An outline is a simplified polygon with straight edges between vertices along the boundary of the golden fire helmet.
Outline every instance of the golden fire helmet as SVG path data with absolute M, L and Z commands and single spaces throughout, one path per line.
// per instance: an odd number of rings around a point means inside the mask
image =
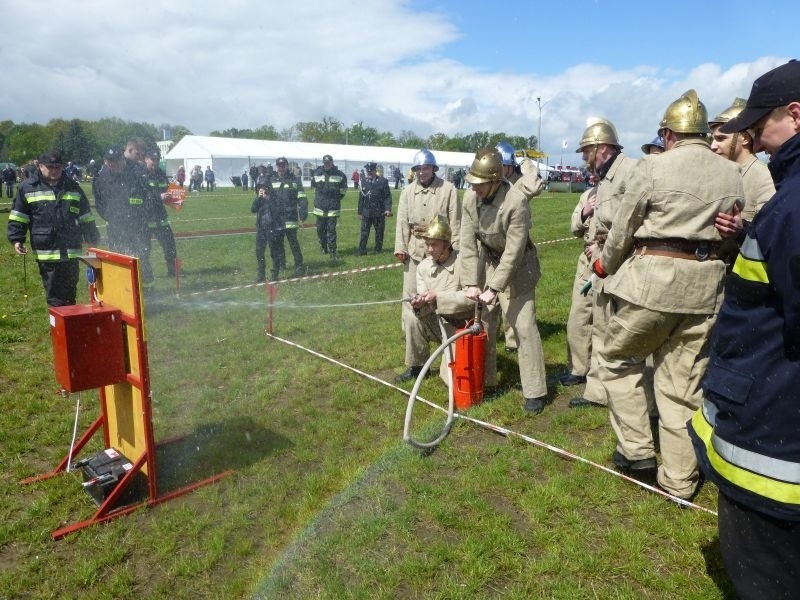
M 677 133 L 697 133 L 706 134 L 710 133 L 707 110 L 705 106 L 699 99 L 695 90 L 691 88 L 679 98 L 668 106 L 660 123 L 659 129 L 668 129 Z
M 620 144 L 617 132 L 614 126 L 609 120 L 598 117 L 591 117 L 587 120 L 587 124 L 580 141 L 576 153 L 582 153 L 585 148 L 589 146 L 596 146 L 600 144 L 606 144 L 615 146 L 621 150 L 623 148 Z
M 745 99 L 737 97 L 734 101 L 733 104 L 720 113 L 712 120 L 708 123 L 710 127 L 713 127 L 721 124 L 727 122 L 738 115 L 745 107 L 746 103 Z
M 498 182 L 503 179 L 502 160 L 501 154 L 494 147 L 486 147 L 478 150 L 467 174 L 464 179 L 471 184 L 477 184 L 489 182 Z
M 424 239 L 428 239 L 441 240 L 447 242 L 451 242 L 452 233 L 451 228 L 446 220 L 439 214 L 431 223 L 421 237 Z

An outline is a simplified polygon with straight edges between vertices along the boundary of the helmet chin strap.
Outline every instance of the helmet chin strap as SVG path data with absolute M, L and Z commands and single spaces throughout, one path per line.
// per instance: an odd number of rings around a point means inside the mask
M 735 161 L 736 147 L 738 142 L 739 132 L 734 132 L 731 138 L 731 142 L 727 158 L 731 161 Z

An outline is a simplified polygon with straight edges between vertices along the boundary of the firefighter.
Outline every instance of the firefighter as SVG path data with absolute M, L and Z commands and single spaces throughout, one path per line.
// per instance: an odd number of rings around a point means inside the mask
M 593 262 L 601 253 L 618 207 L 625 192 L 628 178 L 636 161 L 624 154 L 614 125 L 607 118 L 589 118 L 576 151 L 581 154 L 588 171 L 598 178 L 594 206 L 594 236 L 584 244 L 584 254 L 589 262 Z M 611 308 L 610 299 L 604 288 L 605 282 L 595 279 L 593 290 L 590 363 L 583 395 L 570 400 L 569 408 L 604 407 L 608 405 L 607 393 L 601 381 L 597 356 L 605 338 Z M 646 378 L 644 356 L 641 360 L 628 357 L 643 370 L 629 374 L 629 385 L 625 386 L 618 403 L 620 407 L 631 406 L 639 407 L 641 403 L 652 399 L 652 383 Z M 652 444 L 653 440 L 648 417 L 646 428 L 631 440 L 631 447 L 619 449 L 620 453 L 635 459 L 642 458 L 642 462 L 624 463 L 624 467 L 649 475 L 656 469 L 656 462 L 649 457 L 649 450 L 640 449 L 639 439 L 647 440 L 642 444 Z M 612 426 L 616 423 L 612 413 Z
M 35 254 L 48 306 L 75 305 L 79 269 L 78 258 L 82 253 L 82 242 L 95 243 L 99 241 L 99 235 L 87 198 L 77 182 L 71 179 L 64 173 L 61 157 L 57 152 L 46 152 L 38 158 L 38 171 L 21 183 L 13 200 L 7 228 L 7 236 L 17 254 L 24 255 L 28 252 L 24 244 L 29 231 L 31 248 Z
M 177 250 L 174 235 L 169 222 L 167 213 L 164 203 L 168 181 L 166 174 L 159 168 L 160 152 L 157 146 L 153 145 L 146 150 L 144 159 L 147 194 L 145 201 L 148 218 L 148 227 L 151 237 L 155 237 L 162 249 L 166 264 L 168 277 L 174 277 L 176 270 Z
M 107 223 L 108 247 L 113 251 L 136 257 L 140 260 L 143 287 L 148 288 L 153 286 L 153 275 L 149 259 L 150 249 L 150 232 L 148 226 L 148 215 L 145 205 L 147 187 L 144 175 L 144 167 L 138 164 L 138 151 L 129 144 L 128 151 L 129 159 L 124 157 L 121 149 L 116 147 L 108 148 L 104 154 L 104 167 L 92 182 L 95 207 L 98 213 Z
M 425 257 L 425 244 L 420 236 L 437 216 L 444 216 L 453 232 L 452 245 L 458 250 L 461 209 L 456 189 L 452 184 L 437 176 L 438 166 L 433 153 L 426 149 L 422 149 L 414 155 L 412 167 L 415 177 L 414 182 L 403 189 L 400 196 L 397 215 L 394 255 L 404 266 L 402 298 L 412 297 L 416 292 L 416 267 Z M 427 346 L 407 343 L 405 357 L 406 371 L 396 377 L 396 381 L 400 382 L 416 378 L 429 355 Z M 411 317 L 411 308 L 407 303 L 403 303 L 402 311 L 403 327 L 405 332 L 407 319 Z
M 700 379 L 708 363 L 708 338 L 721 302 L 725 265 L 717 253 L 722 239 L 714 226 L 717 212 L 731 213 L 743 205 L 743 190 L 738 166 L 709 151 L 706 135 L 709 131 L 707 111 L 694 90 L 689 90 L 666 108 L 658 133 L 664 138 L 666 153 L 642 158 L 632 170 L 600 257 L 593 264 L 593 270 L 600 278 L 616 273 L 606 284 L 603 291 L 612 299 L 612 313 L 598 358 L 603 385 L 607 391 L 614 429 L 619 442 L 612 459 L 619 468 L 634 468 L 635 461 L 656 461 L 646 401 L 631 404 L 630 377 L 643 377 L 643 358 L 653 354 L 655 398 L 658 410 L 661 460 L 656 477 L 659 487 L 684 500 L 693 497 L 698 485 L 697 461 L 685 425 L 702 401 Z
M 385 227 L 385 219 L 392 215 L 392 198 L 387 179 L 377 175 L 377 163 L 371 162 L 365 165 L 365 176 L 360 178 L 361 184 L 357 210 L 360 221 L 360 232 L 359 245 L 357 253 L 360 257 L 366 253 L 366 248 L 371 228 L 375 229 L 375 249 L 376 253 L 382 252 Z
M 800 61 L 789 61 L 756 79 L 743 111 L 719 127 L 722 134 L 750 133 L 754 152 L 766 151 L 770 156 L 769 168 L 778 191 L 763 207 L 750 226 L 733 270 L 726 281 L 725 296 L 714 331 L 708 368 L 703 379 L 704 401 L 690 422 L 691 437 L 704 474 L 719 487 L 718 506 L 719 545 L 723 560 L 739 598 L 796 598 L 800 587 L 800 447 L 797 433 L 800 429 L 797 388 L 800 372 L 800 330 L 798 326 L 800 238 Z
M 479 300 L 487 307 L 486 314 L 488 340 L 486 353 L 491 355 L 488 365 L 487 379 L 492 382 L 496 377 L 495 343 L 498 321 L 498 312 L 502 311 L 508 325 L 512 327 L 519 345 L 518 360 L 525 410 L 535 414 L 543 411 L 547 397 L 543 350 L 535 316 L 534 291 L 540 275 L 540 268 L 536 248 L 530 238 L 531 218 L 529 199 L 517 185 L 513 186 L 502 177 L 502 158 L 495 148 L 483 148 L 477 152 L 466 178 L 473 188 L 464 195 L 461 231 L 461 251 L 463 278 L 467 297 L 475 301 Z M 507 296 L 503 302 L 494 303 L 500 294 Z
M 740 166 L 742 176 L 745 202 L 741 216 L 746 222 L 751 222 L 757 213 L 775 192 L 775 187 L 767 165 L 757 158 L 753 149 L 753 138 L 747 131 L 728 133 L 720 131 L 721 125 L 738 115 L 744 109 L 745 100 L 741 98 L 736 98 L 731 106 L 727 108 L 709 122 L 712 138 L 711 149 L 717 154 L 735 162 Z
M 347 190 L 347 176 L 335 166 L 331 155 L 324 155 L 323 160 L 323 165 L 315 170 L 312 176 L 311 184 L 315 191 L 315 196 L 313 213 L 316 217 L 316 228 L 322 252 L 329 255 L 332 261 L 338 260 L 336 227 L 338 219 L 341 213 L 341 202 Z
M 416 271 L 417 283 L 417 294 L 411 298 L 410 303 L 414 316 L 407 321 L 406 335 L 407 343 L 423 343 L 427 346 L 431 342 L 442 343 L 442 339 L 439 318 L 443 319 L 443 324 L 447 337 L 451 337 L 457 328 L 463 328 L 474 313 L 475 302 L 466 297 L 461 285 L 461 270 L 457 252 L 451 244 L 452 234 L 451 229 L 445 218 L 438 216 L 422 235 L 426 248 L 426 258 L 421 261 Z M 448 364 L 443 360 L 440 367 L 440 376 L 446 384 Z M 493 386 L 495 382 L 490 382 L 485 385 Z
M 276 171 L 270 179 L 269 184 L 271 188 L 269 196 L 276 204 L 278 208 L 274 226 L 271 244 L 271 254 L 273 258 L 273 270 L 277 263 L 281 269 L 285 264 L 285 251 L 283 237 L 287 238 L 294 260 L 294 276 L 300 276 L 304 274 L 303 257 L 297 234 L 300 223 L 305 221 L 308 215 L 308 209 L 307 198 L 300 178 L 296 177 L 288 168 L 288 161 L 285 157 L 281 157 L 276 160 Z

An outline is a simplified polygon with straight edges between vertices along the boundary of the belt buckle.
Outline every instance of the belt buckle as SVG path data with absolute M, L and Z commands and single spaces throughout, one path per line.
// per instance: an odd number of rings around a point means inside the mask
M 696 249 L 694 253 L 697 261 L 702 262 L 708 260 L 710 256 L 710 249 L 708 243 L 700 243 Z

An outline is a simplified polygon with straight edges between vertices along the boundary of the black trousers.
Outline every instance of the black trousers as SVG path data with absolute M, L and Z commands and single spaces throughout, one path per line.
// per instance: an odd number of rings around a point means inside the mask
M 177 252 L 175 240 L 173 232 L 168 222 L 164 224 L 160 224 L 150 229 L 152 235 L 159 243 L 163 252 L 167 268 L 167 272 L 169 276 L 175 275 L 175 261 L 177 257 Z
M 38 261 L 38 266 L 44 289 L 48 306 L 55 306 L 74 305 L 76 301 L 76 293 L 79 276 L 79 261 L 74 259 L 54 261 Z
M 303 257 L 297 235 L 297 228 L 290 228 L 273 231 L 270 242 L 271 254 L 273 261 L 273 272 L 278 264 L 282 270 L 286 265 L 284 242 L 284 237 L 287 239 L 293 256 L 295 270 L 303 268 Z
M 258 280 L 266 279 L 266 262 L 265 253 L 268 246 L 270 250 L 270 256 L 272 263 L 271 280 L 276 280 L 281 269 L 285 268 L 285 253 L 283 247 L 282 238 L 279 244 L 274 241 L 274 233 L 265 229 L 257 229 L 256 234 L 256 260 L 257 258 Z
M 337 234 L 336 229 L 338 217 L 329 217 L 317 216 L 316 227 L 319 240 L 323 252 L 332 254 L 336 254 L 337 248 Z
M 385 226 L 385 215 L 371 217 L 363 216 L 361 221 L 361 225 L 359 247 L 358 254 L 365 254 L 366 248 L 371 228 L 374 227 L 375 231 L 375 252 L 381 252 L 382 250 Z
M 774 518 L 744 506 L 719 493 L 718 498 L 718 521 L 720 548 L 726 569 L 741 600 L 758 599 L 790 599 L 800 597 L 800 521 L 786 521 Z

